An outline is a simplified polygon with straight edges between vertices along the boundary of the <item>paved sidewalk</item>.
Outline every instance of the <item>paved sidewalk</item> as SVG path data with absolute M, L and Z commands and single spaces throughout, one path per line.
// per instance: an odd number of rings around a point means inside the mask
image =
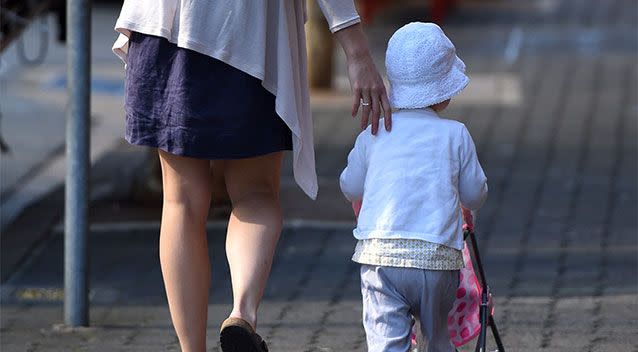
M 632 0 L 598 1 L 465 1 L 446 28 L 467 64 L 472 81 L 469 90 L 454 101 L 446 116 L 460 117 L 472 133 L 490 183 L 490 197 L 479 218 L 478 233 L 487 273 L 496 298 L 496 318 L 508 351 L 603 352 L 638 351 L 638 175 L 637 4 Z M 62 327 L 62 235 L 56 226 L 1 288 L 0 350 L 9 351 L 179 351 L 167 308 L 157 258 L 158 208 L 132 203 L 125 198 L 112 197 L 94 202 L 94 224 L 91 236 L 91 328 L 72 330 Z M 337 179 L 357 128 L 347 117 L 348 99 L 333 96 L 315 100 L 317 163 L 321 189 L 317 203 L 306 200 L 292 182 L 289 164 L 283 182 L 283 204 L 289 220 L 303 218 L 304 222 L 290 222 L 284 231 L 261 311 L 259 330 L 274 351 L 364 351 L 365 343 L 362 329 L 358 269 L 349 259 L 354 246 L 349 208 L 338 192 Z M 230 285 L 223 247 L 224 223 L 212 222 L 208 231 L 214 280 L 209 302 L 209 351 L 218 351 L 218 326 L 230 309 Z M 372 23 L 368 31 L 378 62 L 382 64 L 383 46 L 396 24 L 414 19 L 415 10 L 389 9 L 386 19 Z M 339 65 L 337 81 L 343 81 L 343 67 Z
M 69 331 L 59 326 L 62 316 L 60 284 L 62 279 L 62 237 L 58 233 L 44 245 L 41 252 L 18 277 L 3 286 L 2 333 L 2 351 L 141 351 L 178 350 L 164 296 L 157 256 L 157 232 L 150 229 L 124 232 L 104 228 L 92 233 L 92 293 L 91 328 Z M 506 345 L 513 351 L 630 351 L 636 346 L 635 280 L 625 277 L 620 280 L 599 271 L 632 273 L 620 265 L 635 264 L 635 254 L 611 240 L 603 258 L 595 246 L 573 245 L 561 250 L 538 246 L 529 246 L 522 265 L 525 272 L 513 276 L 511 272 L 520 262 L 516 246 L 491 246 L 486 260 L 496 296 L 497 317 Z M 347 228 L 320 229 L 308 227 L 291 227 L 284 232 L 261 311 L 259 330 L 269 342 L 273 351 L 363 351 L 364 339 L 360 321 L 361 311 L 357 266 L 349 261 L 354 243 Z M 217 351 L 218 327 L 229 311 L 231 293 L 223 247 L 224 234 L 220 226 L 212 226 L 209 235 L 213 280 L 209 308 L 209 343 L 211 351 Z M 549 242 L 554 234 L 544 233 L 538 236 Z M 572 279 L 585 276 L 594 275 L 593 281 Z M 599 260 L 607 260 L 606 269 L 599 266 Z M 561 261 L 574 264 L 561 269 Z M 512 280 L 521 280 L 517 287 L 512 287 Z
M 65 114 L 67 102 L 66 81 L 66 46 L 57 42 L 57 24 L 52 15 L 42 21 L 38 20 L 26 31 L 22 39 L 29 57 L 34 56 L 42 40 L 47 41 L 48 52 L 40 65 L 23 64 L 18 58 L 16 41 L 0 54 L 0 112 L 2 116 L 0 131 L 11 151 L 0 156 L 2 163 L 0 170 L 0 227 L 3 231 L 27 207 L 63 183 L 65 174 Z M 122 100 L 124 69 L 121 61 L 111 53 L 110 48 L 116 36 L 112 28 L 118 12 L 114 7 L 96 6 L 92 13 L 92 42 L 91 149 L 91 160 L 95 162 L 109 151 L 123 138 L 123 115 Z

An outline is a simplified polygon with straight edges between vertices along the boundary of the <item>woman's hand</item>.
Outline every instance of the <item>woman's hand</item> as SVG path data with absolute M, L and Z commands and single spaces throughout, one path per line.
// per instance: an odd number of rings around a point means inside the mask
M 347 59 L 348 74 L 353 94 L 352 116 L 356 117 L 361 107 L 361 126 L 363 130 L 371 120 L 373 134 L 377 133 L 380 116 L 383 112 L 385 129 L 391 131 L 391 109 L 384 84 L 378 71 L 375 66 L 369 51 L 366 39 L 359 23 L 336 32 L 335 36 L 345 51 Z

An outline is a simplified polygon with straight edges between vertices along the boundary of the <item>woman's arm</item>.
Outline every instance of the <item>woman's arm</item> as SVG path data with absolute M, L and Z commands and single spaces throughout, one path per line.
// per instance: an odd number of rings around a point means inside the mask
M 355 24 L 339 30 L 334 33 L 337 40 L 345 51 L 347 60 L 348 74 L 353 94 L 352 117 L 356 116 L 361 105 L 362 109 L 361 122 L 361 127 L 365 128 L 370 120 L 372 124 L 372 133 L 376 134 L 378 130 L 379 119 L 383 111 L 385 126 L 386 131 L 391 131 L 391 109 L 383 81 L 373 62 L 365 35 L 360 24 Z
M 391 110 L 385 87 L 372 59 L 366 39 L 353 0 L 316 0 L 328 22 L 330 29 L 346 53 L 349 79 L 353 93 L 352 117 L 356 116 L 362 106 L 361 127 L 365 128 L 371 119 L 372 133 L 377 134 L 380 115 L 383 111 L 386 131 L 391 131 Z

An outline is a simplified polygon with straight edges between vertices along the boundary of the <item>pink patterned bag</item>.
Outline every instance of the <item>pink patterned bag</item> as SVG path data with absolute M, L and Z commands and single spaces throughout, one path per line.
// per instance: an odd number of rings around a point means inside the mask
M 448 332 L 450 340 L 454 346 L 459 347 L 466 344 L 476 337 L 480 332 L 481 328 L 480 315 L 480 310 L 482 287 L 479 282 L 474 267 L 466 242 L 464 242 L 464 246 L 462 251 L 465 267 L 460 270 L 459 282 L 459 286 L 456 293 L 456 299 L 451 310 L 448 315 Z M 468 209 L 462 208 L 462 215 L 465 223 L 463 226 L 464 234 L 467 230 L 473 231 L 474 224 L 472 212 Z M 493 315 L 493 303 L 491 293 L 488 298 L 489 310 Z
M 459 282 L 459 286 L 456 293 L 456 299 L 452 308 L 448 315 L 448 332 L 450 340 L 454 346 L 458 347 L 467 343 L 476 337 L 480 332 L 481 325 L 479 319 L 479 313 L 481 292 L 481 288 L 474 270 L 473 264 L 466 244 L 464 244 L 463 252 L 463 256 L 465 267 L 460 270 Z

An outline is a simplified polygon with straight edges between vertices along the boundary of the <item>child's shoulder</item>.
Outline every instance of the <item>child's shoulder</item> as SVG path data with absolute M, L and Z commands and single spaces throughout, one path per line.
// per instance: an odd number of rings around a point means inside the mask
M 468 129 L 464 123 L 453 118 L 447 117 L 430 121 L 430 130 L 437 136 L 437 140 L 441 141 L 441 137 L 453 145 L 458 146 L 468 145 L 466 144 L 473 142 L 472 137 Z
M 454 140 L 456 144 L 462 145 L 466 145 L 470 142 L 472 142 L 472 137 L 468 129 L 465 124 L 457 120 L 447 119 L 445 120 L 448 121 L 448 125 L 450 130 L 450 137 Z
M 427 121 L 436 129 L 438 133 L 447 133 L 451 137 L 458 137 L 463 135 L 467 132 L 467 128 L 464 123 L 456 119 L 456 117 L 445 117 L 441 117 L 437 119 L 431 119 Z
M 443 126 L 455 132 L 459 132 L 465 129 L 466 129 L 465 124 L 452 117 L 446 117 L 438 120 L 437 121 Z

